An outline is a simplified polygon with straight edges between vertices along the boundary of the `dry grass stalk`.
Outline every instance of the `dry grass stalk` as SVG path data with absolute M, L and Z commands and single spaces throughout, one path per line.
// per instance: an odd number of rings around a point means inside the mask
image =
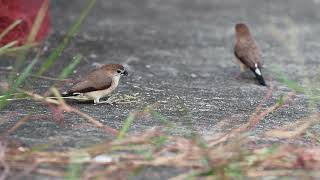
M 18 88 L 17 90 L 31 97 L 33 100 L 37 101 L 41 101 L 41 102 L 55 105 L 62 109 L 63 111 L 71 113 L 72 112 L 77 114 L 86 119 L 91 123 L 97 127 L 103 129 L 107 132 L 115 136 L 118 134 L 118 131 L 115 129 L 105 125 L 99 122 L 99 121 L 85 113 L 82 112 L 77 109 L 70 106 L 66 104 L 59 93 L 55 90 L 53 90 L 55 95 L 56 95 L 57 99 L 53 99 L 41 96 L 41 95 L 31 92 L 23 90 Z
M 284 126 L 287 128 L 281 128 L 268 131 L 265 134 L 265 136 L 269 137 L 284 138 L 288 139 L 297 137 L 305 133 L 308 128 L 313 124 L 314 124 L 319 121 L 320 117 L 320 113 L 316 113 L 306 118 L 303 118 L 292 124 L 290 124 L 289 128 L 288 126 Z M 294 130 L 288 130 L 291 126 L 293 129 Z
M 282 107 L 290 101 L 295 93 L 289 93 L 282 101 L 262 110 L 262 105 L 272 96 L 272 85 L 262 101 L 258 106 L 252 116 L 246 124 L 232 131 L 217 138 L 212 138 L 206 141 L 206 145 L 202 145 L 199 141 L 194 138 L 190 139 L 166 134 L 158 128 L 133 136 L 132 135 L 120 140 L 109 141 L 104 143 L 80 150 L 82 152 L 86 154 L 86 159 L 78 162 L 83 166 L 87 167 L 82 175 L 83 179 L 89 179 L 111 177 L 119 177 L 124 178 L 141 167 L 160 167 L 164 166 L 176 168 L 188 168 L 192 170 L 192 173 L 183 174 L 173 179 L 181 179 L 196 176 L 198 174 L 213 171 L 214 173 L 206 175 L 221 178 L 229 178 L 227 170 L 230 166 L 235 165 L 239 168 L 243 176 L 254 178 L 264 176 L 288 176 L 290 172 L 294 172 L 299 169 L 306 170 L 320 170 L 320 149 L 316 148 L 296 147 L 288 145 L 282 145 L 271 152 L 265 153 L 267 147 L 251 149 L 247 147 L 250 142 L 249 138 L 242 133 L 253 128 L 265 117 L 276 110 Z M 68 167 L 72 161 L 74 151 L 56 152 L 37 151 L 27 150 L 23 151 L 13 148 L 2 148 L 0 159 L 1 166 L 7 171 L 5 178 L 9 172 L 9 168 L 15 170 L 23 170 L 22 175 L 28 174 L 32 172 L 50 176 L 61 177 L 66 175 L 65 170 L 56 170 L 55 167 Z M 49 99 L 34 93 L 19 89 L 17 90 L 28 95 L 33 99 L 45 103 L 53 104 L 59 108 L 67 112 L 73 112 L 85 118 L 97 127 L 102 128 L 113 135 L 117 135 L 118 131 L 110 127 L 109 128 L 90 116 L 66 104 L 57 91 L 52 89 L 57 99 Z M 268 137 L 295 138 L 304 134 L 309 127 L 319 119 L 319 112 L 310 117 L 303 119 L 294 125 L 299 127 L 290 131 L 282 130 L 273 130 L 264 134 Z M 6 132 L 8 133 L 13 132 L 31 117 L 27 116 Z M 94 158 L 99 155 L 104 155 L 110 157 L 110 162 L 98 163 Z M 154 140 L 160 137 L 166 137 L 166 142 L 159 144 Z M 144 111 L 136 113 L 137 116 L 149 113 Z M 304 177 L 306 173 L 294 174 L 298 177 Z M 320 177 L 317 173 L 315 176 Z
M 24 117 L 20 120 L 11 128 L 5 132 L 2 136 L 8 135 L 9 134 L 15 131 L 22 125 L 26 123 L 31 117 L 31 115 L 28 115 Z
M 163 144 L 158 150 L 152 140 L 160 135 L 167 136 L 156 130 L 151 131 L 120 141 L 113 141 L 81 150 L 90 154 L 90 158 L 83 162 L 83 165 L 90 165 L 90 170 L 85 171 L 90 174 L 83 174 L 86 179 L 91 179 L 97 177 L 107 177 L 124 172 L 131 172 L 141 167 L 152 166 L 165 166 L 177 168 L 190 168 L 198 172 L 206 171 L 210 168 L 219 171 L 222 176 L 225 176 L 223 169 L 231 164 L 236 163 L 240 166 L 247 177 L 257 177 L 267 173 L 281 176 L 286 174 L 279 171 L 266 171 L 269 169 L 284 169 L 293 170 L 301 168 L 307 170 L 320 169 L 320 149 L 316 148 L 307 149 L 302 147 L 298 148 L 291 146 L 281 146 L 273 152 L 269 154 L 264 155 L 265 148 L 250 150 L 238 145 L 240 144 L 244 145 L 247 141 L 237 142 L 233 141 L 214 147 L 202 147 L 194 140 L 181 137 L 168 136 L 168 143 Z M 26 152 L 22 153 L 15 149 L 7 149 L 5 159 L 6 163 L 13 169 L 23 169 L 31 163 L 46 165 L 49 169 L 44 170 L 41 166 L 31 170 L 32 172 L 60 177 L 63 176 L 63 171 L 51 170 L 50 167 L 61 166 L 67 166 L 70 162 L 70 158 L 74 152 Z M 112 157 L 112 162 L 98 164 L 94 161 L 94 157 L 100 154 L 106 154 Z M 137 154 L 136 150 L 147 150 L 149 149 L 151 153 L 151 157 L 147 158 L 144 154 Z M 208 162 L 207 165 L 200 162 L 205 158 Z M 251 158 L 251 168 L 248 164 Z M 182 175 L 179 177 L 186 177 Z M 137 146 L 142 148 L 136 148 Z
M 210 141 L 209 144 L 210 146 L 214 146 L 226 141 L 231 138 L 235 137 L 242 133 L 247 131 L 253 128 L 265 117 L 269 114 L 282 107 L 288 103 L 293 97 L 295 94 L 292 92 L 288 93 L 288 95 L 287 96 L 283 98 L 283 102 L 279 102 L 268 108 L 260 113 L 257 112 L 261 111 L 263 103 L 272 96 L 272 85 L 271 87 L 263 99 L 263 100 L 258 106 L 253 114 L 247 123 L 236 129 L 235 129 L 229 133 L 224 134 L 219 137 L 216 139 Z

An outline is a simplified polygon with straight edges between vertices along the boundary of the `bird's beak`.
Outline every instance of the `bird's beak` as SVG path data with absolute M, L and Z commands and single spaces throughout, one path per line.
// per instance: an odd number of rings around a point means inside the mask
M 123 73 L 121 73 L 125 76 L 128 76 L 128 73 L 125 69 Z

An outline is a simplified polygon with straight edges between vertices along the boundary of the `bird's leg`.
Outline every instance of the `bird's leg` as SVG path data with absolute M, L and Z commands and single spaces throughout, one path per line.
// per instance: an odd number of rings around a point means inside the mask
M 100 98 L 96 98 L 95 100 L 94 98 L 94 105 L 96 105 L 100 103 L 101 103 L 100 100 Z
M 111 105 L 113 105 L 114 101 L 113 103 L 112 98 L 109 98 L 105 101 L 103 102 Z
M 247 66 L 242 63 L 240 63 L 240 70 L 241 72 L 245 72 L 247 68 Z
M 102 103 L 106 103 L 112 105 L 113 105 L 114 101 L 115 103 L 114 98 L 116 96 L 113 95 L 111 96 L 105 101 L 99 102 Z
M 249 68 L 244 64 L 237 58 L 236 57 L 236 61 L 238 65 L 239 63 L 241 72 L 244 72 Z
M 108 103 L 106 104 L 114 105 L 111 103 L 113 103 L 110 99 L 110 97 L 108 100 L 104 101 L 100 101 L 100 98 L 96 98 L 98 99 L 94 99 L 94 105 Z
M 113 105 L 114 101 L 113 103 L 113 98 L 109 97 L 111 98 L 109 98 L 105 101 L 102 101 L 98 103 L 100 104 L 105 103 L 111 105 Z
M 245 73 L 246 67 L 237 57 L 236 59 L 235 59 L 237 64 L 239 64 L 240 68 L 240 72 L 235 74 L 235 79 L 239 80 L 240 78 L 241 80 L 241 76 L 244 71 Z
M 241 75 L 246 71 L 248 70 L 248 67 L 246 65 L 239 61 L 240 68 L 240 72 L 237 74 L 235 78 L 238 80 L 241 79 Z

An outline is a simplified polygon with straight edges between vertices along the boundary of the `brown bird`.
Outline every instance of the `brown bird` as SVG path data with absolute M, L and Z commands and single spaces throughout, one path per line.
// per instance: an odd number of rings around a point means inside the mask
M 61 95 L 65 96 L 63 97 L 70 96 L 76 96 L 78 95 L 86 97 L 86 98 L 94 100 L 94 104 L 103 103 L 108 102 L 106 103 L 111 103 L 108 101 L 100 102 L 100 98 L 104 97 L 110 94 L 115 90 L 118 85 L 121 76 L 125 75 L 127 77 L 128 73 L 121 64 L 107 64 L 94 71 L 90 73 L 79 81 L 79 82 L 72 86 L 71 89 Z
M 236 32 L 235 37 L 236 35 L 236 40 L 234 48 L 234 53 L 240 66 L 240 68 L 242 72 L 249 68 L 255 75 L 258 81 L 261 85 L 266 86 L 265 80 L 264 79 L 262 75 L 261 69 L 263 64 L 261 59 L 261 52 L 255 41 L 252 36 L 248 27 L 246 24 L 240 23 L 241 24 L 236 24 L 235 29 Z

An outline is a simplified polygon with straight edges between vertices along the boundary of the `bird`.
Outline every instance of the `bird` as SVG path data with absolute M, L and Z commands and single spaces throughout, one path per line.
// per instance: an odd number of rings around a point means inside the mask
M 238 23 L 235 27 L 235 37 L 234 54 L 240 66 L 241 71 L 243 72 L 247 69 L 249 69 L 254 73 L 256 78 L 261 85 L 266 86 L 266 83 L 262 75 L 262 68 L 263 64 L 261 55 L 261 51 L 250 32 L 249 28 L 246 24 L 242 23 Z
M 100 98 L 104 97 L 112 93 L 117 87 L 119 83 L 120 78 L 123 76 L 128 76 L 128 72 L 122 65 L 118 64 L 107 64 L 93 71 L 84 77 L 80 79 L 80 81 L 73 85 L 70 89 L 63 93 L 62 94 L 63 97 L 76 96 L 83 96 L 89 99 L 89 100 L 93 100 L 94 104 L 107 103 L 111 104 L 110 100 L 104 101 L 100 101 Z

